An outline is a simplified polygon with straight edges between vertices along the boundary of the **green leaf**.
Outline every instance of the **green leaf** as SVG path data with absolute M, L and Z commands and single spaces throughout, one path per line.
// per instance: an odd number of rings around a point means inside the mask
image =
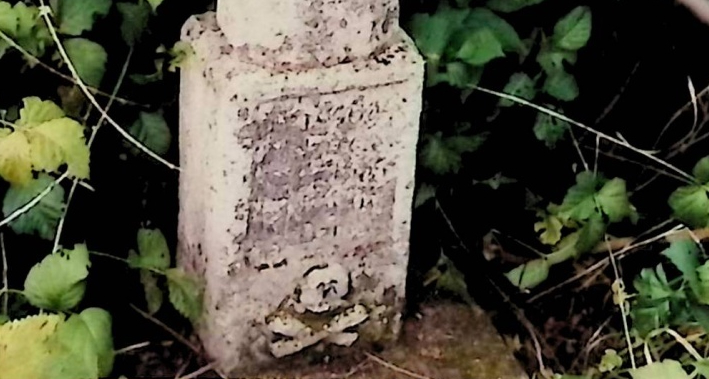
M 463 23 L 467 30 L 475 29 L 477 30 L 487 28 L 492 32 L 501 45 L 504 51 L 515 52 L 519 52 L 523 50 L 524 46 L 518 34 L 512 26 L 506 21 L 488 9 L 486 8 L 476 8 L 472 10 Z
M 533 100 L 536 95 L 535 82 L 525 73 L 518 72 L 513 74 L 504 88 L 503 92 L 514 96 L 528 100 Z M 510 99 L 500 99 L 499 106 L 503 107 L 507 107 L 517 104 Z
M 23 99 L 23 108 L 19 110 L 20 118 L 16 124 L 19 126 L 24 126 L 31 128 L 38 126 L 46 122 L 62 118 L 66 115 L 61 108 L 50 100 L 43 101 L 37 97 L 28 97 Z
M 460 167 L 462 154 L 472 152 L 478 149 L 484 142 L 487 136 L 486 134 L 482 134 L 470 136 L 456 136 L 445 138 L 442 137 L 440 131 L 434 135 L 429 135 L 425 136 L 426 143 L 421 152 L 422 165 L 437 174 L 442 175 L 453 172 L 457 172 Z
M 709 378 L 709 359 L 705 358 L 699 361 L 695 361 L 690 363 L 695 369 L 699 375 L 705 378 Z
M 542 47 L 537 55 L 536 60 L 540 65 L 546 74 L 550 75 L 556 72 L 565 70 L 564 61 L 565 61 L 571 64 L 576 64 L 577 56 L 576 52 L 555 49 L 543 43 Z
M 505 275 L 510 282 L 522 290 L 530 289 L 535 287 L 547 279 L 549 274 L 550 264 L 545 258 L 540 258 L 528 262 L 517 267 L 505 274 Z
M 424 183 L 417 191 L 415 198 L 414 204 L 414 208 L 418 208 L 432 199 L 435 198 L 436 191 L 436 187 L 430 184 Z
M 694 167 L 693 170 L 693 174 L 699 183 L 705 184 L 709 182 L 709 156 L 700 159 Z
M 709 219 L 709 200 L 706 189 L 702 186 L 695 185 L 691 186 L 684 186 L 677 189 L 670 195 L 668 203 L 673 211 L 673 217 L 694 228 L 699 228 L 707 226 Z
M 162 306 L 164 299 L 162 289 L 158 285 L 158 277 L 152 272 L 144 269 L 140 271 L 140 280 L 143 285 L 148 311 L 150 315 L 157 313 Z
M 0 6 L 0 30 L 6 34 L 22 47 L 35 57 L 39 58 L 43 56 L 47 47 L 53 45 L 53 40 L 44 22 L 41 18 L 39 12 L 39 8 L 35 6 L 28 6 L 23 2 L 16 2 L 14 6 L 10 7 L 8 2 L 2 2 Z M 3 41 L 0 41 L 0 58 L 4 54 L 9 45 Z
M 557 99 L 566 102 L 575 100 L 579 94 L 579 89 L 574 76 L 562 70 L 558 70 L 548 75 L 543 86 L 543 91 L 548 94 Z
M 168 52 L 171 57 L 169 61 L 168 71 L 172 72 L 176 72 L 177 68 L 184 68 L 190 60 L 195 54 L 195 51 L 189 43 L 185 41 L 177 41 L 173 46 Z
M 614 223 L 622 221 L 624 218 L 629 217 L 635 212 L 630 202 L 626 187 L 626 183 L 623 179 L 615 178 L 605 183 L 596 196 L 596 200 L 604 213 L 608 216 L 610 222 Z
M 629 371 L 632 379 L 690 379 L 690 377 L 684 370 L 679 362 L 672 360 L 664 360 L 662 361 L 654 362 L 648 365 L 636 369 L 632 369 Z
M 142 36 L 147 28 L 150 16 L 151 8 L 147 3 L 142 1 L 137 4 L 124 2 L 117 3 L 117 8 L 122 16 L 121 31 L 123 39 L 128 46 L 133 46 L 141 40 Z
M 704 330 L 705 332 L 709 332 L 709 307 L 699 304 L 693 303 L 689 305 L 689 308 L 691 315 Z
M 598 368 L 600 372 L 609 372 L 613 371 L 618 368 L 622 367 L 623 360 L 614 349 L 606 349 L 600 363 Z
M 442 254 L 437 266 L 444 269 L 442 273 L 436 282 L 436 289 L 447 291 L 458 296 L 469 304 L 473 304 L 473 300 L 470 296 L 465 278 L 465 276 L 459 271 L 455 265 L 446 255 Z
M 158 154 L 163 155 L 168 152 L 172 139 L 171 132 L 161 112 L 140 112 L 139 118 L 133 123 L 129 131 L 136 138 L 152 151 Z
M 672 297 L 676 291 L 670 285 L 663 268 L 662 264 L 658 264 L 655 269 L 650 268 L 646 268 L 642 270 L 638 277 L 634 280 L 633 284 L 640 297 L 650 300 L 666 299 Z
M 502 45 L 498 40 L 493 32 L 488 28 L 485 28 L 476 30 L 469 34 L 456 54 L 456 58 L 474 66 L 482 66 L 495 58 L 504 57 L 505 55 L 502 49 Z
M 57 226 L 65 208 L 64 198 L 65 194 L 64 189 L 60 186 L 54 184 L 54 180 L 46 174 L 42 174 L 36 179 L 23 186 L 17 185 L 13 185 L 7 190 L 3 202 L 3 214 L 7 217 L 15 211 L 25 205 L 50 186 L 54 186 L 51 191 L 34 206 L 11 223 L 10 226 L 16 233 L 21 234 L 36 235 L 45 240 L 53 240 L 55 236 Z
M 148 2 L 153 9 L 154 10 L 155 10 L 161 5 L 164 0 L 148 0 Z
M 53 358 L 50 362 L 47 379 L 95 379 L 109 375 L 112 371 L 113 361 L 113 344 L 111 334 L 111 316 L 106 311 L 96 308 L 89 308 L 81 313 L 73 315 L 58 327 L 57 331 L 50 341 L 51 350 L 55 352 Z
M 580 231 L 579 238 L 576 245 L 577 253 L 584 253 L 593 250 L 596 245 L 601 242 L 606 231 L 607 226 L 600 213 L 595 212 L 583 226 Z
M 699 303 L 709 305 L 709 260 L 702 265 L 696 269 L 698 282 L 699 282 L 699 293 L 697 293 L 697 299 Z
M 575 51 L 580 49 L 586 45 L 591 36 L 592 20 L 590 7 L 584 6 L 578 6 L 571 11 L 556 23 L 554 30 L 554 43 L 557 47 L 568 50 Z
M 59 31 L 64 34 L 75 36 L 80 36 L 83 32 L 92 30 L 95 22 L 100 18 L 108 15 L 111 5 L 111 0 L 58 0 L 58 6 L 57 13 L 59 25 Z
M 201 287 L 198 281 L 193 277 L 178 268 L 173 268 L 166 271 L 170 301 L 178 312 L 191 321 L 195 321 L 201 316 L 202 310 L 202 303 L 203 295 Z
M 103 79 L 106 69 L 106 65 L 108 57 L 104 48 L 99 44 L 84 38 L 72 38 L 64 42 L 64 46 L 68 55 L 74 66 L 79 76 L 88 86 L 99 87 Z
M 461 24 L 468 14 L 469 9 L 454 9 L 449 7 L 443 6 L 432 15 L 421 13 L 413 15 L 411 22 L 410 29 L 417 46 L 421 52 L 428 60 L 439 61 L 452 35 Z
M 17 31 L 18 27 L 18 19 L 14 12 L 11 4 L 3 1 L 4 2 L 0 2 L 0 31 L 7 34 L 15 35 Z
M 472 66 L 462 62 L 454 62 L 446 64 L 446 73 L 439 73 L 443 81 L 447 82 L 452 86 L 463 89 L 470 88 L 478 84 L 481 79 L 484 69 L 481 67 Z
M 89 252 L 85 245 L 76 245 L 74 250 L 64 250 L 48 255 L 31 269 L 26 278 L 24 285 L 24 294 L 31 304 L 39 308 L 63 312 L 67 311 L 77 306 L 84 296 L 85 288 L 85 280 L 88 275 L 88 269 L 90 265 Z
M 99 376 L 104 377 L 109 376 L 113 368 L 114 356 L 112 330 L 112 316 L 106 311 L 99 308 L 87 308 L 80 313 L 79 316 L 91 333 L 94 349 L 98 356 L 98 364 Z
M 548 245 L 554 245 L 561 240 L 561 232 L 563 225 L 562 221 L 555 215 L 543 213 L 542 212 L 543 220 L 534 224 L 534 232 L 544 231 L 539 236 L 541 242 Z
M 138 229 L 137 240 L 139 254 L 128 261 L 133 268 L 139 268 L 161 270 L 168 269 L 171 263 L 170 253 L 166 239 L 159 229 Z
M 37 98 L 31 97 L 24 99 L 24 108 L 20 110 L 20 118 L 17 122 L 15 131 L 11 132 L 7 129 L 0 129 L 0 176 L 12 184 L 25 185 L 32 179 L 32 170 L 54 172 L 65 162 L 68 166 L 68 173 L 73 177 L 84 179 L 89 177 L 89 150 L 86 144 L 83 126 L 77 122 L 64 116 L 63 112 L 53 103 L 49 101 L 42 101 Z
M 697 270 L 700 266 L 698 254 L 699 250 L 696 244 L 693 240 L 683 240 L 681 241 L 676 241 L 671 243 L 669 247 L 662 252 L 662 255 L 668 258 L 677 269 L 682 273 L 683 277 L 689 285 L 693 292 L 697 295 L 701 296 L 701 287 Z
M 435 135 L 425 136 L 425 144 L 421 152 L 421 164 L 436 174 L 441 175 L 456 171 L 460 168 L 461 160 L 460 155 L 448 148 L 443 139 L 441 137 L 439 132 Z
M 518 180 L 504 176 L 500 171 L 498 173 L 491 177 L 487 179 L 481 181 L 473 180 L 473 184 L 482 184 L 487 186 L 494 190 L 499 189 L 502 185 L 516 183 Z
M 580 172 L 576 177 L 576 184 L 569 189 L 559 209 L 559 215 L 564 218 L 579 221 L 584 221 L 588 219 L 596 213 L 595 194 L 599 181 L 595 174 L 589 171 Z
M 564 138 L 566 131 L 570 129 L 570 125 L 565 121 L 541 112 L 538 112 L 537 114 L 533 131 L 537 139 L 544 142 L 550 148 L 555 147 L 558 142 Z
M 488 0 L 486 4 L 488 8 L 496 11 L 508 13 L 510 12 L 514 12 L 527 7 L 538 4 L 543 2 L 545 0 Z

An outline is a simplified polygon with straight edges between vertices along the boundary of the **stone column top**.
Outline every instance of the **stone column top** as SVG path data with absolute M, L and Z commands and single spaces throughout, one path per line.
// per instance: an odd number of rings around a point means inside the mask
M 335 65 L 340 63 L 368 58 L 386 47 L 398 27 L 399 7 L 398 0 L 220 0 L 217 5 L 218 19 L 220 27 L 239 54 L 241 60 L 275 69 L 297 68 L 302 69 Z
M 323 82 L 333 83 L 329 78 L 335 75 L 338 79 L 330 90 L 335 91 L 410 80 L 412 76 L 416 77 L 423 71 L 424 61 L 418 53 L 414 43 L 400 28 L 394 28 L 391 39 L 373 59 L 352 61 L 348 63 L 329 67 L 327 71 L 311 70 L 303 70 L 291 67 L 276 71 L 263 69 L 257 65 L 247 63 L 240 59 L 241 53 L 234 48 L 217 24 L 217 16 L 213 11 L 204 14 L 192 16 L 185 24 L 182 31 L 182 40 L 189 42 L 194 49 L 199 60 L 203 62 L 204 78 L 217 88 L 229 87 L 233 90 L 246 87 L 252 88 L 256 95 L 265 99 L 292 96 L 300 96 L 318 92 Z M 391 70 L 390 66 L 415 67 L 410 70 Z M 356 74 L 361 71 L 369 72 L 366 78 Z

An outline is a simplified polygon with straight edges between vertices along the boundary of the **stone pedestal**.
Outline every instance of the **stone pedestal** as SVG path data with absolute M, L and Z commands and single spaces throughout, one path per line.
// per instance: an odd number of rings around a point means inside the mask
M 228 373 L 243 374 L 280 366 L 287 367 L 308 363 L 321 357 L 347 354 L 355 348 L 390 342 L 398 337 L 405 294 L 410 223 L 424 64 L 410 39 L 396 25 L 390 28 L 391 37 L 383 44 L 371 42 L 376 54 L 344 63 L 296 69 L 278 68 L 273 64 L 257 64 L 250 53 L 232 44 L 242 32 L 237 25 L 225 36 L 216 19 L 228 22 L 233 18 L 209 13 L 191 18 L 183 29 L 183 39 L 191 43 L 197 54 L 182 73 L 180 146 L 181 164 L 178 262 L 180 266 L 199 275 L 205 283 L 205 310 L 197 328 L 207 353 Z M 385 9 L 388 1 L 351 0 L 344 3 Z M 221 2 L 220 12 L 227 8 L 242 1 Z M 291 1 L 262 1 L 283 7 Z

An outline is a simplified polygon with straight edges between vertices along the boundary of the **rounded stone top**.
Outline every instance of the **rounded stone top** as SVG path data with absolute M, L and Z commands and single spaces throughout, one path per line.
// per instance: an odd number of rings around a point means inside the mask
M 367 58 L 386 48 L 398 27 L 399 7 L 398 0 L 219 0 L 217 7 L 217 16 L 220 28 L 243 60 L 263 66 L 287 69 L 329 66 L 344 62 Z

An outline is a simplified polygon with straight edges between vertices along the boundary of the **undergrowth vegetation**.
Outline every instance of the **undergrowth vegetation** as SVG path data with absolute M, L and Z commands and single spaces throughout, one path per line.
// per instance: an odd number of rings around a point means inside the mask
M 509 309 L 521 356 L 534 376 L 570 379 L 592 378 L 679 379 L 709 375 L 709 259 L 702 243 L 709 235 L 709 156 L 706 147 L 709 99 L 691 75 L 676 89 L 662 91 L 659 78 L 652 95 L 678 110 L 667 125 L 660 121 L 666 110 L 640 105 L 649 115 L 642 124 L 622 111 L 629 84 L 609 79 L 626 73 L 619 57 L 637 41 L 618 38 L 628 30 L 604 20 L 627 0 L 612 5 L 548 0 L 404 0 L 402 22 L 427 62 L 412 240 L 412 300 L 419 298 L 429 285 L 498 310 Z M 0 0 L 0 72 L 6 85 L 0 95 L 0 165 L 2 280 L 0 301 L 0 378 L 96 378 L 141 372 L 125 363 L 116 371 L 121 355 L 150 345 L 140 341 L 165 337 L 164 331 L 199 355 L 191 341 L 181 336 L 201 314 L 201 280 L 175 267 L 174 254 L 176 213 L 178 70 L 190 62 L 191 47 L 179 41 L 179 29 L 188 16 L 209 9 L 211 1 L 184 4 L 160 0 Z M 611 101 L 596 118 L 585 111 L 598 102 L 594 86 L 611 86 Z M 622 73 L 596 72 L 603 52 Z M 142 335 L 139 322 L 161 329 L 161 334 Z M 622 39 L 619 50 L 608 52 L 603 45 Z M 709 73 L 698 60 L 707 83 Z M 683 23 L 698 23 L 685 14 Z M 608 128 L 608 119 L 623 126 Z
M 497 132 L 498 123 L 515 123 L 514 134 L 496 149 L 516 149 L 519 159 L 535 159 L 527 156 L 529 150 L 510 141 L 516 137 L 533 144 L 535 139 L 571 166 L 573 182 L 554 180 L 553 186 L 569 188 L 559 197 L 540 197 L 526 188 L 524 205 L 508 218 L 525 211 L 537 217 L 525 227 L 537 234 L 528 242 L 512 237 L 515 247 L 534 252 L 536 257 L 516 259 L 498 256 L 503 247 L 485 257 L 490 261 L 504 261 L 496 267 L 504 273 L 492 286 L 510 285 L 529 302 L 583 278 L 588 286 L 600 277 L 606 278 L 602 284 L 618 318 L 610 318 L 585 340 L 584 352 L 564 344 L 576 360 L 595 351 L 595 358 L 582 367 L 562 362 L 556 354 L 562 352 L 539 342 L 547 338 L 531 324 L 514 300 L 505 300 L 531 336 L 528 350 L 536 351 L 536 373 L 539 377 L 582 378 L 630 377 L 634 379 L 709 377 L 706 334 L 709 330 L 709 261 L 702 245 L 709 219 L 709 157 L 702 157 L 690 167 L 677 167 L 667 159 L 705 137 L 700 111 L 705 107 L 690 78 L 684 111 L 695 111 L 691 132 L 665 154 L 633 145 L 621 134 L 612 135 L 568 117 L 567 108 L 582 99 L 584 88 L 578 84 L 575 67 L 584 59 L 595 59 L 582 53 L 594 36 L 594 14 L 588 5 L 554 3 L 545 9 L 556 17 L 536 18 L 535 8 L 544 7 L 541 0 L 493 0 L 485 1 L 441 1 L 424 12 L 414 12 L 407 27 L 427 61 L 427 84 L 429 93 L 457 91 L 459 98 L 448 110 L 463 117 L 433 118 L 425 123 L 419 162 L 425 172 L 417 190 L 416 207 L 441 214 L 437 222 L 444 224 L 466 255 L 481 254 L 467 246 L 472 226 L 450 220 L 442 199 L 446 199 L 453 209 L 466 201 L 461 198 L 472 195 L 471 186 L 486 186 L 492 189 L 527 184 L 499 173 L 482 179 L 466 165 L 495 165 L 487 153 L 476 155 Z M 651 186 L 660 174 L 672 178 L 670 194 L 652 194 L 653 209 L 644 209 L 634 204 L 632 191 L 621 170 L 603 171 L 608 160 L 598 159 L 610 148 L 622 150 L 646 171 L 656 174 L 639 187 Z M 440 287 L 467 296 L 468 289 L 461 275 L 466 261 L 456 269 L 446 255 L 458 247 L 444 246 L 436 271 Z M 650 245 L 654 257 L 637 266 L 640 272 L 629 277 L 623 274 L 624 257 Z M 547 282 L 563 273 L 570 261 L 581 271 L 550 286 Z M 497 89 L 483 82 L 488 74 L 498 79 L 507 75 L 506 84 Z M 486 112 L 484 123 L 475 124 L 472 107 Z M 483 251 L 501 236 L 499 230 L 493 230 Z M 603 308 L 604 297 L 597 297 L 590 308 Z M 664 221 L 644 232 L 640 228 L 658 219 Z M 493 98 L 486 103 L 481 97 L 467 101 L 473 93 Z M 617 231 L 639 234 L 620 238 Z M 529 15 L 518 27 L 513 20 L 522 20 L 526 11 Z M 555 148 L 563 144 L 571 147 L 563 152 Z M 472 214 L 468 222 L 476 223 L 475 217 L 489 217 Z M 491 296 L 508 297 L 503 290 Z M 534 111 L 530 118 L 520 108 Z M 492 205 L 484 211 L 499 213 Z M 528 19 L 546 21 L 530 25 Z M 657 142 L 667 130 L 656 134 Z M 474 183 L 461 185 L 460 179 Z M 493 125 L 486 130 L 478 125 Z

